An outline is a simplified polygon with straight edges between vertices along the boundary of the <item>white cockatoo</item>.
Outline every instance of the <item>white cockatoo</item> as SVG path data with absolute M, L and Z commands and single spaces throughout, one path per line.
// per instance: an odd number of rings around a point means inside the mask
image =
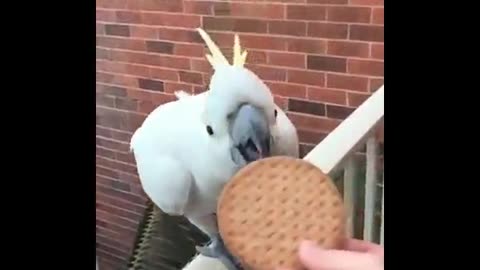
M 167 214 L 182 215 L 210 237 L 213 243 L 202 251 L 216 257 L 223 261 L 229 269 L 235 269 L 232 258 L 224 248 L 218 233 L 216 218 L 217 199 L 224 185 L 237 171 L 250 162 L 273 155 L 285 155 L 298 157 L 298 139 L 295 128 L 283 111 L 275 104 L 271 91 L 254 73 L 244 67 L 247 51 L 241 51 L 238 35 L 235 35 L 233 64 L 231 65 L 205 31 L 197 29 L 212 54 L 206 56 L 214 70 L 208 90 L 201 94 L 191 96 L 182 92 L 177 93 L 178 100 L 163 104 L 152 111 L 132 136 L 130 146 L 134 155 L 141 184 L 144 191 L 154 204 Z

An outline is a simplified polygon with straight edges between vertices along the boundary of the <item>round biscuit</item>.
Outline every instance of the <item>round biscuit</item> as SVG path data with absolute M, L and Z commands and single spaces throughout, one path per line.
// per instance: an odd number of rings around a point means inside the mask
M 231 253 L 240 260 L 244 269 L 259 270 L 271 270 L 280 267 L 291 269 L 303 269 L 298 258 L 298 245 L 303 240 L 311 240 L 325 248 L 335 248 L 339 246 L 345 235 L 345 213 L 341 196 L 331 179 L 319 169 L 305 160 L 281 156 L 268 158 L 256 161 L 242 168 L 225 186 L 219 198 L 217 214 L 219 230 L 226 246 Z

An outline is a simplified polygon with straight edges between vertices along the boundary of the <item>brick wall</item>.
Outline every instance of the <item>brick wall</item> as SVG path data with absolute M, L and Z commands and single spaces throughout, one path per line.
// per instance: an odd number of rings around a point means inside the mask
M 154 107 L 175 99 L 171 93 L 176 90 L 185 90 L 197 94 L 205 89 L 212 70 L 204 57 L 205 51 L 204 45 L 194 28 L 203 26 L 226 54 L 232 55 L 233 32 L 239 33 L 242 46 L 249 50 L 247 65 L 269 85 L 276 96 L 276 101 L 285 109 L 298 128 L 303 154 L 319 142 L 374 91 L 383 83 L 384 65 L 383 23 L 384 17 L 383 0 L 323 0 L 219 1 L 143 0 L 97 0 L 97 22 L 96 26 L 97 46 L 97 75 L 96 79 L 97 109 L 97 253 L 100 257 L 101 266 L 116 269 L 127 261 L 131 251 L 137 227 L 145 206 L 146 199 L 140 187 L 132 155 L 128 151 L 128 142 L 132 133 Z

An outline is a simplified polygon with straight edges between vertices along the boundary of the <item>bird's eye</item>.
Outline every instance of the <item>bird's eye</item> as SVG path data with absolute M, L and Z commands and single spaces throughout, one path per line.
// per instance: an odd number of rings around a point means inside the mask
M 211 135 L 213 135 L 213 128 L 212 130 L 211 126 L 207 125 L 206 129 L 208 134 Z
M 278 113 L 278 112 L 275 108 L 274 112 L 274 116 L 277 117 Z

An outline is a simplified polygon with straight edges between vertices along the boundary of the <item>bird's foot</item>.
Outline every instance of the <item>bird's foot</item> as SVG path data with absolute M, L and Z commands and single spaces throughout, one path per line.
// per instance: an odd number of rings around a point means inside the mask
M 211 238 L 211 242 L 206 245 L 201 247 L 199 246 L 196 247 L 197 251 L 204 256 L 219 259 L 225 266 L 229 270 L 243 270 L 240 263 L 226 248 L 219 234 L 217 234 Z

